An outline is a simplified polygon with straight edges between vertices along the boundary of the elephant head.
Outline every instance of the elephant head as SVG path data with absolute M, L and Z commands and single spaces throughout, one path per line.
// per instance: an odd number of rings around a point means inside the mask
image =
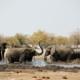
M 4 53 L 5 60 L 6 60 L 10 63 L 18 62 L 22 62 L 20 63 L 28 61 L 31 62 L 33 58 L 33 56 L 42 55 L 43 53 L 43 47 L 42 49 L 40 42 L 39 44 L 41 51 L 40 53 L 38 52 L 32 47 L 18 48 L 10 48 L 6 49 L 5 54 Z
M 47 60 L 47 56 L 52 55 L 55 51 L 55 46 L 48 46 L 46 49 L 44 57 L 45 62 Z
M 45 62 L 47 60 L 47 56 L 51 54 L 51 49 L 52 47 L 50 45 L 48 48 L 47 46 L 44 57 Z

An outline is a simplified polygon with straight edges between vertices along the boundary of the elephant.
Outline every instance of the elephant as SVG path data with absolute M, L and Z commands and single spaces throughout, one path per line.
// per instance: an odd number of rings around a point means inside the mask
M 0 62 L 2 60 L 1 49 L 1 43 L 0 46 Z
M 51 62 L 56 61 L 61 61 L 65 62 L 70 61 L 75 59 L 80 58 L 80 52 L 78 52 L 74 51 L 74 49 L 70 47 L 66 47 L 62 46 L 64 47 L 58 46 L 59 47 L 53 46 L 49 46 L 46 50 L 44 57 L 44 60 L 47 61 L 47 56 L 51 55 L 50 56 L 50 58 Z
M 4 54 L 7 44 L 8 43 L 4 42 L 0 44 L 0 61 L 4 59 Z
M 26 61 L 31 62 L 34 56 L 41 55 L 43 54 L 43 49 L 41 45 L 40 46 L 40 42 L 39 44 L 41 51 L 40 53 L 36 51 L 33 47 L 29 47 L 17 48 L 8 48 L 6 49 L 4 55 L 4 59 L 7 61 L 5 62 L 12 63 L 18 62 L 21 63 L 26 63 Z

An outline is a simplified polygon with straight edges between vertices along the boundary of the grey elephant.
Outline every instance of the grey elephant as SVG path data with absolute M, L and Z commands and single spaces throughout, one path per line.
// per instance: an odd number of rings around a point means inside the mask
M 71 60 L 78 58 L 76 57 L 78 56 L 74 57 L 75 54 L 76 56 L 76 54 L 73 49 L 69 47 L 66 47 L 62 46 L 64 47 L 59 46 L 55 47 L 57 46 L 49 46 L 46 50 L 44 57 L 44 60 L 47 60 L 47 56 L 51 55 L 50 56 L 50 58 L 51 62 L 56 61 L 65 61 L 63 62 Z
M 0 61 L 4 59 L 4 54 L 7 44 L 8 43 L 4 42 L 0 44 Z
M 38 56 L 43 54 L 43 49 L 40 44 L 39 42 L 39 44 L 41 51 L 40 53 L 35 50 L 35 49 L 31 47 L 25 48 L 27 47 L 23 48 L 7 48 L 5 51 L 4 55 L 4 59 L 9 63 L 19 62 L 22 63 L 24 62 L 25 64 L 26 61 L 31 62 L 33 58 L 33 56 L 37 56 L 38 54 Z

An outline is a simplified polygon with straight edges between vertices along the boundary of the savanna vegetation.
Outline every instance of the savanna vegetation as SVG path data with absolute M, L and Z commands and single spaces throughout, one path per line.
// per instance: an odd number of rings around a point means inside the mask
M 48 45 L 79 45 L 80 43 L 80 30 L 77 30 L 72 33 L 72 34 L 67 37 L 68 36 L 57 36 L 53 34 L 43 31 L 39 30 L 40 31 L 35 32 L 31 35 L 27 35 L 27 34 L 24 35 L 20 33 L 17 33 L 13 36 L 6 36 L 0 35 L 0 43 L 6 42 L 11 45 L 14 46 L 18 46 L 30 44 L 34 44 L 32 45 L 39 43 L 37 42 L 41 42 L 46 48 Z

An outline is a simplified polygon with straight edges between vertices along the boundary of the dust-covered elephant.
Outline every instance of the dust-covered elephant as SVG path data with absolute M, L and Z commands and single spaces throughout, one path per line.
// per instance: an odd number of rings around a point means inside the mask
M 76 56 L 75 58 L 74 55 L 77 55 L 73 49 L 69 47 L 61 46 L 56 46 L 58 47 L 54 46 L 49 46 L 46 50 L 44 57 L 44 60 L 47 60 L 47 56 L 50 56 L 50 58 L 49 58 L 51 62 L 56 61 L 67 61 L 72 60 L 78 57 Z
M 31 62 L 33 58 L 33 56 L 38 56 L 43 54 L 43 49 L 40 44 L 39 42 L 39 44 L 41 51 L 40 53 L 35 50 L 35 49 L 31 47 L 25 48 L 27 47 L 23 48 L 8 48 L 5 50 L 4 57 L 7 62 L 10 63 L 18 62 L 23 63 L 24 62 L 25 63 L 27 61 Z

